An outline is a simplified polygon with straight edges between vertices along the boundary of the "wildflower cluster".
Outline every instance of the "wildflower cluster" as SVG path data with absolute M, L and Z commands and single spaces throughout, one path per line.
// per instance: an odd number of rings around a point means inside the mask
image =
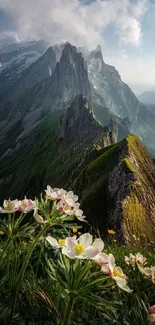
M 0 213 L 15 213 L 17 211 L 24 213 L 27 213 L 31 211 L 36 209 L 37 207 L 37 206 L 36 202 L 31 200 L 32 199 L 28 199 L 25 197 L 22 201 L 20 200 L 4 200 L 3 205 L 3 207 L 0 207 Z
M 49 235 L 46 238 L 49 243 L 56 249 L 61 249 L 62 254 L 72 259 L 90 259 L 94 261 L 100 265 L 100 269 L 103 273 L 108 275 L 114 280 L 115 280 L 117 285 L 124 291 L 131 292 L 130 288 L 127 285 L 127 278 L 123 272 L 121 268 L 116 266 L 114 256 L 111 254 L 106 254 L 102 252 L 104 248 L 104 243 L 102 239 L 98 238 L 93 241 L 93 237 L 89 233 L 85 233 L 78 238 L 75 236 L 57 240 Z
M 58 306 L 60 316 L 59 323 L 65 325 L 70 325 L 78 309 L 77 306 L 81 306 L 81 300 L 88 302 L 84 308 L 88 309 L 88 303 L 99 311 L 102 309 L 104 314 L 106 307 L 108 298 L 111 304 L 112 299 L 117 295 L 114 291 L 109 289 L 115 285 L 122 290 L 132 294 L 131 300 L 135 302 L 132 312 L 137 304 L 137 293 L 141 310 L 139 318 L 144 319 L 148 319 L 149 324 L 155 324 L 155 310 L 151 308 L 148 316 L 148 307 L 151 303 L 146 300 L 150 286 L 154 288 L 155 280 L 155 266 L 149 266 L 146 258 L 140 253 L 133 255 L 125 256 L 125 260 L 128 270 L 124 273 L 122 269 L 116 264 L 114 254 L 118 259 L 117 252 L 117 245 L 110 245 L 117 242 L 115 230 L 107 228 L 109 248 L 113 249 L 114 255 L 110 253 L 104 252 L 104 241 L 100 238 L 95 238 L 89 233 L 83 233 L 79 232 L 80 225 L 76 225 L 76 221 L 86 222 L 86 218 L 80 208 L 80 204 L 78 201 L 78 196 L 71 191 L 68 192 L 61 188 L 52 188 L 48 185 L 45 191 L 45 195 L 39 199 L 31 200 L 26 197 L 22 200 L 4 200 L 3 207 L 0 207 L 0 213 L 8 213 L 8 218 L 3 218 L 0 222 L 0 265 L 3 270 L 4 276 L 4 281 L 8 281 L 5 275 L 6 266 L 9 259 L 10 263 L 9 274 L 14 266 L 15 267 L 14 276 L 14 280 L 10 287 L 10 292 L 14 292 L 14 297 L 11 297 L 11 317 L 13 317 L 15 312 L 15 307 L 19 305 L 20 293 L 22 290 L 24 275 L 29 277 L 27 270 L 33 269 L 33 260 L 35 260 L 35 268 L 39 269 L 39 265 L 44 265 L 45 261 L 47 265 L 45 275 L 51 285 L 51 301 L 55 300 L 55 304 L 62 299 L 62 305 Z M 18 256 L 19 264 L 17 268 L 12 262 L 14 259 L 13 253 L 15 249 Z M 53 258 L 51 254 L 51 249 L 47 248 L 49 244 L 58 252 L 61 252 Z M 124 307 L 130 297 L 119 292 L 118 295 L 125 302 Z M 31 212 L 30 219 L 35 222 L 24 222 L 25 215 Z M 119 315 L 118 322 L 125 325 L 124 318 L 121 311 Z M 34 291 L 40 295 L 47 304 L 47 300 L 44 294 Z M 59 287 L 60 294 L 60 298 L 54 297 L 56 292 Z M 58 312 L 55 316 L 53 323 L 56 323 Z M 126 308 L 127 318 L 131 316 Z M 46 249 L 44 255 L 44 249 L 45 241 L 46 241 Z M 61 314 L 63 314 L 64 322 L 62 323 Z M 52 309 L 53 316 L 53 304 L 49 304 Z M 116 313 L 112 312 L 112 319 Z M 134 324 L 138 324 L 137 317 Z M 20 256 L 24 256 L 23 261 Z M 125 274 L 127 272 L 129 279 Z M 31 258 L 33 253 L 34 259 Z M 106 300 L 103 299 L 105 294 Z
M 136 266 L 137 266 L 139 270 L 144 277 L 149 280 L 152 281 L 153 284 L 155 284 L 155 266 L 152 266 L 148 267 L 147 264 L 147 258 L 142 255 L 143 254 L 138 253 L 135 255 L 134 255 L 130 253 L 129 257 L 125 256 L 125 261 L 127 265 L 132 267 L 134 270 Z
M 43 207 L 42 201 L 41 205 L 38 200 L 34 200 L 28 199 L 26 197 L 22 200 L 4 200 L 3 205 L 3 207 L 0 207 L 0 213 L 14 213 L 18 211 L 25 214 L 34 211 L 34 217 L 38 223 L 43 224 L 48 222 L 52 214 L 53 216 L 54 212 L 56 217 L 60 216 L 62 221 L 66 220 L 66 216 L 71 216 L 70 221 L 74 216 L 80 221 L 85 221 L 85 215 L 84 217 L 83 212 L 80 208 L 80 203 L 76 202 L 78 201 L 78 196 L 74 195 L 73 191 L 68 192 L 62 189 L 57 188 L 53 188 L 53 189 L 48 185 L 46 190 L 45 191 L 46 195 L 45 196 L 46 201 Z M 45 218 L 47 217 L 47 212 L 46 214 L 44 208 L 48 204 L 48 200 L 53 202 L 52 209 L 50 212 L 49 218 Z M 40 212 L 44 215 L 40 215 L 39 213 Z

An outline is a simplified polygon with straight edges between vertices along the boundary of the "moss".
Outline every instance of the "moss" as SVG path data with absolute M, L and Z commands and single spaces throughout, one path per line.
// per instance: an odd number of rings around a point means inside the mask
M 134 192 L 131 192 L 131 195 L 122 202 L 123 223 L 123 227 L 124 233 L 129 239 L 130 236 L 130 241 L 132 244 L 132 237 L 133 233 L 136 236 L 140 237 L 145 235 L 148 240 L 154 241 L 154 235 L 150 221 L 147 212 L 145 208 L 140 202 L 138 198 Z
M 131 172 L 133 173 L 136 172 L 136 171 L 131 162 L 129 158 L 124 158 L 123 160 L 125 168 L 126 168 Z

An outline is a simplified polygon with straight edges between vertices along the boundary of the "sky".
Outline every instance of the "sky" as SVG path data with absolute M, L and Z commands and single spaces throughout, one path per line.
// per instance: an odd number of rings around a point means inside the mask
M 52 44 L 68 41 L 77 46 L 85 46 L 90 50 L 94 49 L 99 43 L 102 48 L 104 61 L 109 64 L 114 65 L 119 72 L 123 80 L 130 85 L 137 95 L 146 90 L 155 90 L 155 0 L 0 0 L 0 41 L 7 36 L 15 37 L 17 41 L 24 41 L 36 39 L 46 39 Z

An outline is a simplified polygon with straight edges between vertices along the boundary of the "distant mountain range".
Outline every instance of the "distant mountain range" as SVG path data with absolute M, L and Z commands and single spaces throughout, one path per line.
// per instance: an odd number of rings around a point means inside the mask
M 0 74 L 0 90 L 1 94 L 0 103 L 0 138 L 4 141 L 10 128 L 20 121 L 20 126 L 21 132 L 14 141 L 19 146 L 18 139 L 34 128 L 46 114 L 58 109 L 65 109 L 74 99 L 76 95 L 81 94 L 85 96 L 93 106 L 94 114 L 104 127 L 107 124 L 111 115 L 115 116 L 119 125 L 118 132 L 118 140 L 130 132 L 135 133 L 140 137 L 152 155 L 155 155 L 154 137 L 155 133 L 154 127 L 155 123 L 155 118 L 137 98 L 126 84 L 122 82 L 121 78 L 117 70 L 112 66 L 105 64 L 100 46 L 97 47 L 94 51 L 90 52 L 82 48 L 77 48 L 68 43 L 54 46 L 44 50 L 48 46 L 42 41 L 38 42 L 25 44 L 19 48 L 19 44 L 16 50 L 0 53 L 3 58 L 3 68 Z M 39 58 L 33 57 L 34 62 L 30 64 L 29 55 L 33 53 L 32 48 Z M 15 63 L 18 54 L 18 69 L 16 68 Z M 27 64 L 23 64 L 23 54 Z M 105 107 L 106 109 L 106 119 L 105 116 Z
M 150 111 L 154 114 L 155 114 L 155 91 L 146 91 L 148 92 L 143 92 L 139 97 L 138 95 L 138 100 L 144 104 L 148 109 Z
M 145 223 L 149 217 L 149 211 L 152 217 L 155 210 L 147 211 L 147 203 L 152 204 L 154 192 L 153 178 L 155 174 L 153 162 L 139 139 L 131 136 L 119 143 L 122 139 L 133 133 L 139 136 L 151 155 L 155 158 L 155 117 L 122 80 L 117 70 L 104 62 L 100 45 L 91 53 L 86 49 L 76 47 L 68 43 L 48 47 L 45 42 L 39 41 L 9 46 L 6 52 L 1 50 L 0 55 L 1 68 L 0 75 L 0 199 L 7 197 L 21 197 L 26 194 L 36 196 L 48 182 L 53 186 L 62 186 L 68 189 L 75 189 L 80 196 L 85 210 L 90 212 L 90 218 L 92 218 L 91 208 L 96 216 L 96 220 L 102 230 L 101 213 L 107 213 L 110 219 L 106 226 L 110 225 L 114 222 L 115 228 L 119 228 L 120 236 L 128 243 L 134 222 L 133 218 L 126 233 L 121 229 L 128 226 L 126 222 L 123 227 L 120 220 L 120 207 L 117 201 L 124 204 L 124 215 L 121 211 L 122 218 L 127 215 L 125 204 L 130 196 L 134 204 L 139 204 L 143 206 L 143 224 L 139 231 L 144 231 Z M 92 204 L 95 194 L 103 200 L 101 193 L 105 194 L 107 202 L 104 209 L 102 204 L 97 203 L 96 210 L 93 209 Z M 145 191 L 147 183 L 150 190 L 149 195 L 144 197 L 138 186 L 139 183 Z M 149 230 L 152 238 L 154 232 Z M 142 176 L 143 170 L 145 173 L 144 180 Z M 140 175 L 137 168 L 141 168 Z M 89 201 L 91 209 L 87 207 Z M 121 183 L 124 185 L 121 192 Z M 145 234 L 149 237 L 147 230 Z M 138 209 L 135 215 L 138 216 Z M 119 175 L 119 179 L 115 176 Z

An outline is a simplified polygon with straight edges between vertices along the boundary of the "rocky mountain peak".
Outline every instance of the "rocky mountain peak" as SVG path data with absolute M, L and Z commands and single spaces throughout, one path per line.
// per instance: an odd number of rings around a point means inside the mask
M 90 57 L 92 57 L 96 59 L 100 59 L 103 63 L 104 62 L 102 53 L 102 49 L 100 45 L 98 45 L 95 50 L 91 51 L 90 53 Z
M 53 75 L 51 88 L 51 94 L 56 94 L 57 100 L 62 103 L 70 103 L 74 99 L 77 94 L 82 94 L 89 99 L 90 93 L 90 83 L 88 77 L 87 66 L 81 53 L 78 52 L 76 48 L 69 43 L 67 43 L 64 49 L 60 60 L 57 64 Z
M 90 142 L 96 138 L 100 144 L 104 147 L 117 142 L 117 125 L 114 120 L 111 119 L 108 125 L 104 127 L 96 120 L 91 106 L 87 99 L 82 95 L 77 95 L 72 103 L 68 108 L 60 120 L 60 122 L 58 130 L 58 134 L 60 138 L 65 138 L 67 139 L 74 138 L 74 141 L 80 144 L 84 145 L 84 143 Z

